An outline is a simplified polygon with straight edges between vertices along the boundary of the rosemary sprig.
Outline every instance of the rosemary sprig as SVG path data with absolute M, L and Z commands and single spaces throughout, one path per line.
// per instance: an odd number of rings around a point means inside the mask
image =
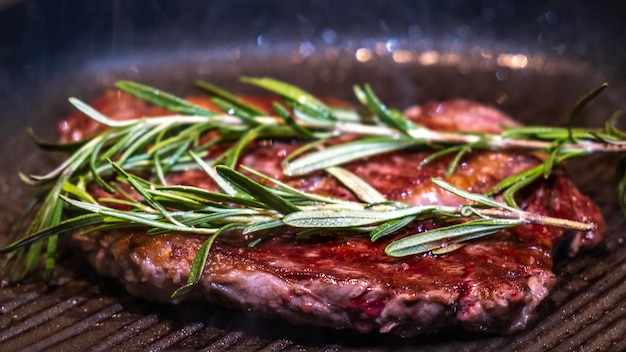
M 218 235 L 226 231 L 240 231 L 254 245 L 265 238 L 267 230 L 288 226 L 302 229 L 299 234 L 309 236 L 321 233 L 368 233 L 373 241 L 397 232 L 413 221 L 430 219 L 453 221 L 453 225 L 405 237 L 389 244 L 387 254 L 397 256 L 432 251 L 439 254 L 459 248 L 466 241 L 519 225 L 531 223 L 583 231 L 593 230 L 596 225 L 532 214 L 519 210 L 513 197 L 518 190 L 540 177 L 547 177 L 557 163 L 572 157 L 598 152 L 622 152 L 626 150 L 626 134 L 615 127 L 614 117 L 601 129 L 591 130 L 551 127 L 510 127 L 500 134 L 449 132 L 434 131 L 410 122 L 400 111 L 387 108 L 369 86 L 354 88 L 357 97 L 374 116 L 327 106 L 312 95 L 294 86 L 268 78 L 242 78 L 244 82 L 258 86 L 281 96 L 284 104 L 274 104 L 276 116 L 248 104 L 231 94 L 207 83 L 198 84 L 218 97 L 213 101 L 227 113 L 213 112 L 155 88 L 126 81 L 118 82 L 117 88 L 181 115 L 118 121 L 110 119 L 79 100 L 71 98 L 70 103 L 94 120 L 110 128 L 85 141 L 57 147 L 41 143 L 45 148 L 69 152 L 69 158 L 48 174 L 21 177 L 30 184 L 51 184 L 51 190 L 22 238 L 0 251 L 13 253 L 15 271 L 21 276 L 36 268 L 42 250 L 46 249 L 46 272 L 51 272 L 57 235 L 91 227 L 100 231 L 126 228 L 130 225 L 144 227 L 149 235 L 170 231 L 200 233 L 208 236 L 194 262 L 187 286 L 175 293 L 182 294 L 199 279 L 206 262 L 208 251 Z M 466 200 L 463 206 L 405 204 L 387 201 L 383 195 L 355 175 L 339 166 L 369 156 L 410 148 L 429 148 L 433 145 L 445 147 L 424 162 L 452 153 L 457 153 L 448 169 L 451 174 L 463 156 L 475 150 L 526 150 L 549 155 L 543 164 L 501 181 L 486 195 L 473 194 L 456 188 L 440 180 L 432 180 L 436 185 Z M 355 194 L 360 201 L 352 202 L 303 192 L 253 170 L 238 166 L 241 153 L 252 141 L 265 138 L 298 138 L 309 142 L 284 160 L 284 174 L 299 175 L 324 169 Z M 219 191 L 213 192 L 189 186 L 167 185 L 167 174 L 190 168 L 203 169 L 218 185 Z M 120 192 L 119 182 L 129 184 L 140 198 L 127 195 L 122 199 L 93 199 L 85 189 L 93 181 L 109 193 Z M 220 155 L 207 155 L 207 148 L 219 142 L 231 145 Z M 323 147 L 332 137 L 345 134 L 356 136 L 350 141 Z M 200 139 L 210 131 L 219 131 L 217 138 L 201 145 Z M 620 201 L 626 204 L 623 170 L 620 179 Z M 140 174 L 155 175 L 153 180 L 142 178 Z M 505 203 L 491 197 L 501 193 Z M 128 206 L 128 210 L 118 210 L 120 203 Z M 246 176 L 237 169 L 247 172 L 256 179 Z M 583 106 L 590 98 L 581 100 Z
M 208 238 L 199 251 L 194 261 L 187 285 L 176 291 L 174 295 L 183 294 L 199 280 L 206 263 L 208 250 L 219 234 L 227 230 L 239 229 L 248 234 L 285 226 L 307 229 L 308 233 L 369 232 L 373 241 L 400 229 L 415 219 L 457 220 L 471 218 L 476 219 L 409 236 L 393 242 L 387 246 L 386 253 L 392 256 L 401 256 L 445 249 L 463 242 L 522 224 L 537 224 L 570 228 L 579 231 L 591 231 L 596 225 L 528 213 L 508 206 L 489 197 L 460 190 L 441 180 L 432 180 L 436 185 L 473 203 L 461 206 L 431 205 L 409 205 L 396 202 L 376 204 L 361 202 L 347 202 L 330 198 L 321 199 L 315 196 L 300 192 L 287 192 L 283 189 L 266 186 L 226 166 L 217 166 L 217 172 L 235 188 L 244 194 L 245 198 L 221 194 L 216 198 L 224 202 L 212 202 L 210 192 L 190 186 L 160 186 L 137 176 L 129 175 L 113 162 L 113 169 L 140 194 L 142 199 L 133 201 L 144 205 L 123 210 L 92 203 L 89 195 L 79 192 L 72 193 L 79 199 L 72 199 L 63 195 L 58 196 L 68 205 L 81 211 L 81 215 L 76 216 L 57 225 L 34 234 L 5 248 L 2 252 L 19 250 L 47 238 L 80 229 L 90 225 L 97 225 L 100 231 L 113 230 L 130 223 L 137 227 L 145 227 L 148 234 L 161 230 L 207 234 Z M 342 181 L 352 189 L 360 190 L 363 181 L 349 182 L 355 175 L 346 176 L 342 173 Z

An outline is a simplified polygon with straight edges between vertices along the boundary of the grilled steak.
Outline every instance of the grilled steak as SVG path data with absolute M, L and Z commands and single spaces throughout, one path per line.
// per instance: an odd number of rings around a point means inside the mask
M 383 250 L 391 239 L 372 243 L 368 237 L 332 235 L 297 239 L 289 229 L 277 231 L 271 237 L 251 249 L 234 236 L 220 237 L 211 249 L 201 282 L 185 299 L 219 302 L 229 306 L 260 311 L 297 323 L 355 329 L 362 332 L 377 331 L 407 336 L 434 331 L 444 326 L 484 332 L 509 332 L 523 328 L 533 316 L 536 307 L 548 294 L 555 281 L 552 255 L 556 245 L 567 245 L 571 254 L 600 242 L 604 229 L 603 219 L 596 206 L 567 179 L 557 172 L 548 179 L 532 185 L 520 197 L 519 202 L 526 211 L 598 224 L 597 231 L 585 233 L 567 233 L 559 229 L 533 225 L 522 226 L 474 241 L 458 250 L 442 255 L 425 254 L 399 258 L 388 257 Z M 446 177 L 445 170 L 450 160 L 443 158 L 421 168 L 417 166 L 429 153 L 422 151 L 399 151 L 354 162 L 345 167 L 364 179 L 390 199 L 410 204 L 463 204 L 464 200 L 442 190 L 431 183 L 433 177 L 442 178 L 456 187 L 478 193 L 484 192 L 504 178 L 537 165 L 540 161 L 533 154 L 513 152 L 471 152 L 464 157 L 455 173 Z M 75 241 L 98 273 L 118 278 L 131 294 L 155 301 L 171 302 L 171 293 L 186 282 L 195 253 L 204 240 L 204 236 L 176 233 L 149 236 L 139 231 L 130 230 L 73 237 Z M 442 103 L 432 103 L 406 110 L 409 118 L 432 129 L 498 132 L 501 125 L 515 125 L 515 121 L 493 109 L 472 102 L 456 100 Z M 288 141 L 258 141 L 247 148 L 239 162 L 305 191 L 353 199 L 351 192 L 322 171 L 301 177 L 285 177 L 279 163 L 291 151 L 298 147 L 297 143 Z M 93 106 L 114 119 L 162 114 L 166 112 L 113 90 L 95 102 Z M 63 140 L 81 139 L 99 129 L 98 125 L 75 113 L 60 125 Z M 191 170 L 169 176 L 169 184 L 185 184 L 214 189 L 214 183 L 202 171 Z M 411 224 L 403 231 L 410 234 L 438 226 L 428 220 Z

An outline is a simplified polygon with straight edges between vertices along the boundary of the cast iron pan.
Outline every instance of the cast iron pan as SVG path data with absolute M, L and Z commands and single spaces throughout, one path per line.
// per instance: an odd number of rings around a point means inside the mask
M 626 10 L 623 4 L 557 3 L 521 4 L 511 1 L 462 2 L 320 1 L 137 1 L 0 1 L 0 242 L 5 243 L 19 211 L 36 191 L 19 183 L 17 172 L 41 173 L 52 167 L 59 157 L 38 152 L 26 134 L 30 125 L 40 137 L 55 140 L 54 123 L 71 110 L 65 99 L 71 95 L 89 101 L 119 79 L 131 79 L 182 94 L 194 92 L 191 82 L 198 77 L 236 91 L 255 92 L 235 82 L 239 75 L 271 76 L 293 82 L 317 94 L 352 100 L 351 84 L 369 82 L 385 101 L 400 108 L 434 99 L 463 97 L 494 105 L 528 124 L 566 125 L 568 112 L 578 97 L 606 80 L 612 86 L 588 107 L 578 124 L 598 127 L 611 112 L 624 109 L 626 94 L 626 26 L 623 20 Z M 51 286 L 36 280 L 13 285 L 3 281 L 0 290 L 0 344 L 2 350 L 190 350 L 283 351 L 424 350 L 449 351 L 626 350 L 626 250 L 622 216 L 617 205 L 614 171 L 618 157 L 603 155 L 569 163 L 566 168 L 579 187 L 600 205 L 609 226 L 606 241 L 599 249 L 572 260 L 560 255 L 557 261 L 558 284 L 551 296 L 539 307 L 539 319 L 522 332 L 504 337 L 445 333 L 405 340 L 383 335 L 298 327 L 247 312 L 238 312 L 211 305 L 156 305 L 130 297 L 114 281 L 95 276 L 75 253 L 64 253 Z

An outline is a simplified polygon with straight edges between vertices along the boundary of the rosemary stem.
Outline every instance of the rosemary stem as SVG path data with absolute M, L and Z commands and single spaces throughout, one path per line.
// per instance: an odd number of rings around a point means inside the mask
M 553 147 L 553 142 L 536 140 L 507 138 L 499 135 L 487 135 L 487 139 L 477 135 L 455 132 L 435 131 L 423 128 L 424 129 L 413 129 L 409 130 L 410 136 L 417 140 L 427 143 L 456 144 L 478 144 L 483 145 L 488 149 L 498 150 L 507 149 L 544 150 Z M 622 152 L 626 151 L 626 145 L 587 141 L 582 140 L 577 143 L 564 143 L 561 148 L 562 153 L 577 152 L 593 153 L 594 152 Z M 389 136 L 400 135 L 397 131 L 384 126 L 364 125 L 355 123 L 343 122 L 336 125 L 335 130 L 340 133 L 355 133 L 367 135 Z
M 512 211 L 493 208 L 488 209 L 473 209 L 476 214 L 488 217 L 512 219 L 518 219 L 528 224 L 535 224 L 569 229 L 584 232 L 596 230 L 597 225 L 593 223 L 586 223 L 565 219 L 557 218 L 521 211 Z
M 547 150 L 554 146 L 552 141 L 507 138 L 500 135 L 478 135 L 465 133 L 438 131 L 434 131 L 426 128 L 408 129 L 409 135 L 417 141 L 430 144 L 455 144 L 482 145 L 485 149 L 500 150 L 504 149 Z M 114 127 L 125 127 L 140 122 L 150 125 L 159 125 L 172 123 L 181 124 L 188 124 L 209 122 L 232 126 L 245 125 L 245 121 L 238 117 L 225 114 L 220 114 L 209 117 L 189 115 L 173 115 L 138 119 L 116 122 L 121 125 Z M 331 126 L 336 134 L 354 134 L 376 136 L 401 136 L 396 130 L 383 126 L 340 121 Z M 605 152 L 626 152 L 626 144 L 615 144 L 581 140 L 576 143 L 566 143 L 561 146 L 561 153 L 580 152 L 584 153 Z M 271 116 L 258 116 L 253 119 L 262 125 L 284 125 L 284 120 Z M 316 129 L 328 129 L 328 126 L 318 126 L 302 123 L 304 127 Z

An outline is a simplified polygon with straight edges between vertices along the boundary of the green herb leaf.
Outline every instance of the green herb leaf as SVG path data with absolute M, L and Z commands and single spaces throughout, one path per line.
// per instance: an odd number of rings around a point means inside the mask
M 58 224 L 33 233 L 9 245 L 4 248 L 0 249 L 0 254 L 10 253 L 18 249 L 24 248 L 36 243 L 40 242 L 53 236 L 73 231 L 92 225 L 97 224 L 102 221 L 102 215 L 94 213 L 90 213 L 84 215 L 76 216 L 63 221 Z
M 252 84 L 273 92 L 281 96 L 286 99 L 296 102 L 316 112 L 320 118 L 328 120 L 336 120 L 332 110 L 314 96 L 295 86 L 270 78 L 262 78 L 242 77 L 241 82 Z
M 37 138 L 32 128 L 28 128 L 27 131 L 29 135 L 34 142 L 37 146 L 39 148 L 46 151 L 56 151 L 66 153 L 70 153 L 74 152 L 85 144 L 89 142 L 89 139 L 85 139 L 77 142 L 61 143 L 51 143 L 43 141 Z
M 402 217 L 397 219 L 391 220 L 380 225 L 370 232 L 371 241 L 376 241 L 381 238 L 388 235 L 392 234 L 397 231 L 403 228 L 416 219 L 416 216 L 408 216 Z
M 255 223 L 244 228 L 243 233 L 244 235 L 260 231 L 263 231 L 276 228 L 285 226 L 285 225 L 281 219 L 271 219 L 273 220 L 269 220 L 261 222 Z
M 291 226 L 308 228 L 317 227 L 321 228 L 330 227 L 353 227 L 376 224 L 382 222 L 403 217 L 427 213 L 437 208 L 439 206 L 412 206 L 394 210 L 388 210 L 384 211 L 376 210 L 315 210 L 295 212 L 287 215 L 282 219 L 284 223 Z
M 171 186 L 157 186 L 156 189 L 164 191 L 171 191 L 188 194 L 190 195 L 199 197 L 207 201 L 212 201 L 220 203 L 230 203 L 251 208 L 264 208 L 265 204 L 252 198 L 248 195 L 238 191 L 235 195 L 230 195 L 222 193 L 208 191 L 197 187 L 180 185 L 173 185 Z
M 308 193 L 290 186 L 276 179 L 270 177 L 259 172 L 244 165 L 241 165 L 240 168 L 245 171 L 259 178 L 260 179 L 277 186 L 274 190 L 279 191 L 294 197 L 298 197 L 308 201 L 324 203 L 329 204 L 347 204 L 351 202 L 336 198 L 320 195 L 313 193 Z
M 419 167 L 421 168 L 444 156 L 457 152 L 463 148 L 463 144 L 458 146 L 454 146 L 446 148 L 436 151 L 425 158 L 420 162 Z
M 109 208 L 104 206 L 87 203 L 70 199 L 60 194 L 61 199 L 73 206 L 91 213 L 99 214 L 103 216 L 102 221 L 104 223 L 108 222 L 119 223 L 127 223 L 134 224 L 134 227 L 139 227 L 146 226 L 171 231 L 185 232 L 203 234 L 213 234 L 216 230 L 212 228 L 194 228 L 184 225 L 177 225 L 170 222 L 159 214 L 145 213 L 134 211 L 126 211 Z
M 575 119 L 589 102 L 596 98 L 604 89 L 608 87 L 608 83 L 603 83 L 603 84 L 589 92 L 582 97 L 576 102 L 574 107 L 570 113 L 570 117 L 568 125 L 568 129 L 570 132 L 569 136 L 569 140 L 575 144 L 576 140 L 572 133 L 571 133 Z
M 197 284 L 200 280 L 205 267 L 210 249 L 216 238 L 222 233 L 241 226 L 238 224 L 229 224 L 222 227 L 205 241 L 200 247 L 196 253 L 190 271 L 187 282 L 187 284 L 175 290 L 171 296 L 173 298 L 178 298 L 187 294 L 191 291 L 192 287 Z
M 623 113 L 621 111 L 617 111 L 610 116 L 605 123 L 605 128 L 606 134 L 619 139 L 626 139 L 626 132 L 623 131 L 618 128 L 617 127 L 617 123 L 621 117 Z
M 448 166 L 447 170 L 446 171 L 446 175 L 451 175 L 454 171 L 458 165 L 463 156 L 467 153 L 471 151 L 472 147 L 471 143 L 470 145 L 465 145 L 460 148 L 459 149 L 457 153 Z
M 256 126 L 261 123 L 254 119 L 254 116 L 247 111 L 239 108 L 226 101 L 219 98 L 212 98 L 211 101 L 220 109 L 224 111 L 230 115 L 238 117 L 246 123 L 252 126 Z
M 126 180 L 142 197 L 145 201 L 149 203 L 152 207 L 160 212 L 163 216 L 169 220 L 175 225 L 182 227 L 186 227 L 185 226 L 172 217 L 170 213 L 157 201 L 153 197 L 144 186 L 145 180 L 140 179 L 133 176 L 128 173 L 115 163 L 111 161 L 110 162 L 112 166 L 118 174 Z
M 293 161 L 285 166 L 284 173 L 290 176 L 301 175 L 339 165 L 359 159 L 392 151 L 404 149 L 415 145 L 417 142 L 407 139 L 401 139 L 385 137 L 367 138 L 330 147 L 323 150 L 306 155 Z
M 298 208 L 286 200 L 272 192 L 265 186 L 228 167 L 218 165 L 215 170 L 223 177 L 230 182 L 248 193 L 258 200 L 264 203 L 271 208 L 274 209 L 282 214 L 288 214 L 299 210 Z
M 484 195 L 468 192 L 455 187 L 439 178 L 435 178 L 431 181 L 439 187 L 462 198 L 470 200 L 489 207 L 500 208 L 509 210 L 516 211 L 516 209 L 508 206 L 489 197 Z
M 378 117 L 386 124 L 396 129 L 405 135 L 411 137 L 409 133 L 410 125 L 410 121 L 399 111 L 392 109 L 388 109 L 378 98 L 367 83 L 362 90 L 359 86 L 354 86 L 354 91 L 356 96 L 362 104 L 366 106 L 374 115 Z
M 170 111 L 186 115 L 208 116 L 212 116 L 215 114 L 209 110 L 182 99 L 156 88 L 141 84 L 129 81 L 118 81 L 115 86 L 121 90 L 153 104 L 164 108 Z
M 543 172 L 543 177 L 546 179 L 551 175 L 552 171 L 561 148 L 561 143 L 556 143 L 556 144 L 553 149 L 548 156 L 548 157 L 544 163 Z
M 293 119 L 291 115 L 283 106 L 276 102 L 273 102 L 273 108 L 277 113 L 285 122 L 289 126 L 299 135 L 309 138 L 314 137 L 314 133 L 306 128 L 300 125 Z
M 256 139 L 266 126 L 260 125 L 244 133 L 234 146 L 229 149 L 222 157 L 219 163 L 231 168 L 235 167 L 237 163 L 241 153 L 244 149 L 247 146 Z
M 446 227 L 439 228 L 403 238 L 388 245 L 385 250 L 386 254 L 396 257 L 418 254 L 427 252 L 444 247 L 446 241 L 457 243 L 456 241 L 465 241 L 489 235 L 502 230 L 523 224 L 523 221 L 512 219 L 478 219 Z
M 513 208 L 519 208 L 515 199 L 515 194 L 520 190 L 529 185 L 540 177 L 542 174 L 543 167 L 537 167 L 530 169 L 532 172 L 524 175 L 526 176 L 519 179 L 505 190 L 502 194 L 503 198 L 508 205 Z
M 388 200 L 378 191 L 358 176 L 347 170 L 339 167 L 330 167 L 325 170 L 336 178 L 345 186 L 353 192 L 361 200 L 367 203 L 382 203 Z
M 73 106 L 93 120 L 99 123 L 112 128 L 121 127 L 125 127 L 133 125 L 135 121 L 121 120 L 114 120 L 107 117 L 89 105 L 85 103 L 79 99 L 72 97 L 68 100 Z
M 248 103 L 244 100 L 232 94 L 231 93 L 212 84 L 198 79 L 195 83 L 199 87 L 213 95 L 220 98 L 224 101 L 228 102 L 241 109 L 247 113 L 251 115 L 262 116 L 267 116 L 268 112 L 259 107 Z

